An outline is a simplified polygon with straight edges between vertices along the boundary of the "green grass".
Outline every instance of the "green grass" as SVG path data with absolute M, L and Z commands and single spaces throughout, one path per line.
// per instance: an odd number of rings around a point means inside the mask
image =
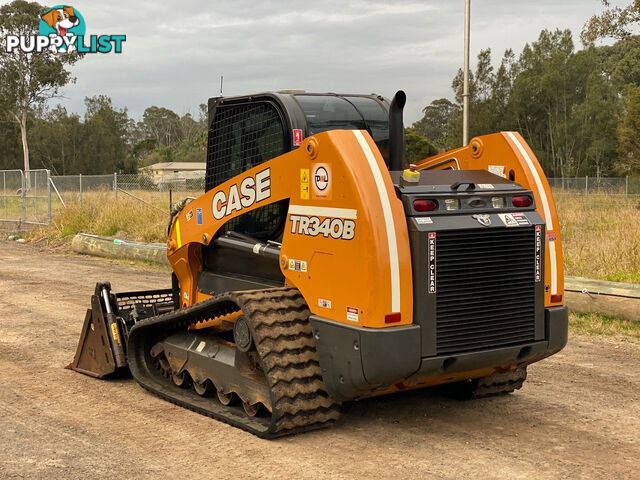
M 618 272 L 606 275 L 605 280 L 616 282 L 632 283 L 636 284 L 640 284 L 640 271 L 635 271 L 633 272 Z
M 569 317 L 569 329 L 571 333 L 602 336 L 617 336 L 627 340 L 640 341 L 640 321 L 631 321 L 621 318 L 608 316 L 601 314 L 592 312 L 586 313 L 570 312 Z

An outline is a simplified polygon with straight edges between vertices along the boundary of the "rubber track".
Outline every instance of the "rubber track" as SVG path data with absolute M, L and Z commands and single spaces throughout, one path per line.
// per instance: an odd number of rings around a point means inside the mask
M 522 387 L 527 375 L 526 367 L 521 367 L 512 371 L 504 373 L 497 373 L 484 377 L 480 378 L 474 383 L 473 388 L 470 393 L 472 398 L 479 398 L 501 394 L 510 393 Z
M 140 321 L 132 328 L 128 343 L 129 365 L 134 378 L 147 390 L 171 402 L 238 427 L 264 438 L 272 438 L 329 426 L 338 419 L 340 405 L 326 393 L 310 325 L 308 319 L 310 312 L 304 299 L 296 288 L 289 287 L 273 289 L 226 293 L 213 297 L 190 307 Z M 150 362 L 149 350 L 158 339 L 177 331 L 186 329 L 190 324 L 234 312 L 242 310 L 251 330 L 271 394 L 272 413 L 270 418 L 260 420 L 227 412 L 214 398 L 204 399 L 189 390 L 176 389 L 168 380 L 158 376 Z

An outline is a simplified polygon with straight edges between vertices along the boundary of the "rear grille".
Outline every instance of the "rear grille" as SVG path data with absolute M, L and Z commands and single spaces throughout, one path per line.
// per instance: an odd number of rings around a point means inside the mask
M 436 241 L 437 333 L 436 342 L 437 354 L 458 353 L 526 343 L 535 340 L 535 236 L 533 228 L 516 227 L 504 229 L 461 230 L 438 232 Z

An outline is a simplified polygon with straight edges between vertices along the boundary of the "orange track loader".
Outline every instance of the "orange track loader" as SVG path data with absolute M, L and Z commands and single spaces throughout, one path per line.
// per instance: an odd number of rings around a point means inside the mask
M 522 386 L 528 365 L 563 349 L 567 339 L 567 310 L 563 303 L 562 253 L 556 211 L 547 180 L 531 149 L 517 132 L 504 132 L 475 138 L 466 146 L 406 166 L 402 112 L 406 97 L 399 91 L 391 102 L 378 95 L 309 94 L 298 90 L 210 100 L 205 192 L 198 198 L 181 202 L 172 211 L 166 251 L 173 269 L 171 289 L 113 294 L 108 283 L 97 284 L 71 369 L 102 378 L 129 371 L 145 389 L 170 401 L 268 438 L 326 426 L 338 419 L 340 402 L 443 383 L 466 397 L 512 392 Z

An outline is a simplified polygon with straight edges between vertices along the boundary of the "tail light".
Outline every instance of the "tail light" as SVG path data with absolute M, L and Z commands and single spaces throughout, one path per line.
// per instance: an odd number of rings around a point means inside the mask
M 385 322 L 386 324 L 393 323 L 397 323 L 401 321 L 401 313 L 397 312 L 399 313 L 393 313 L 385 315 Z
M 553 303 L 558 303 L 562 302 L 563 298 L 563 295 L 559 294 L 552 294 L 550 298 L 550 301 Z
M 414 209 L 418 212 L 423 212 L 432 211 L 436 210 L 438 206 L 438 201 L 429 199 L 424 200 L 414 200 L 413 205 Z
M 516 207 L 522 208 L 523 207 L 528 207 L 532 205 L 533 201 L 532 197 L 530 196 L 519 196 L 515 197 L 512 197 L 511 201 L 513 206 Z

